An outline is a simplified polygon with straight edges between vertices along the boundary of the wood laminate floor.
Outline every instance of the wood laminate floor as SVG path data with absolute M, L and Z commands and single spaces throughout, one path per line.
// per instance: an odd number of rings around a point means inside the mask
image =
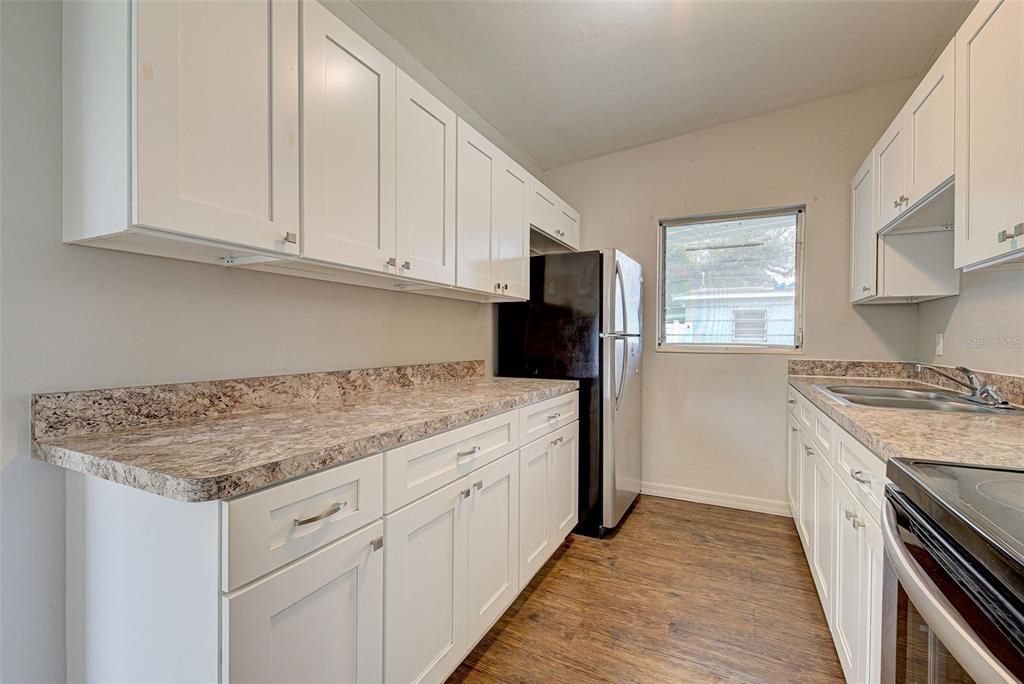
M 711 681 L 778 682 L 842 682 L 841 669 L 792 519 L 686 502 L 643 496 L 616 534 L 602 541 L 572 534 L 452 676 L 448 682 L 701 682 Z

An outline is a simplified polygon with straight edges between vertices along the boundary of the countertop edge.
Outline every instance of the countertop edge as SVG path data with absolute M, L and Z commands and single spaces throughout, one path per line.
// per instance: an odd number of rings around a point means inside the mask
M 787 382 L 792 387 L 843 429 L 869 450 L 875 457 L 885 463 L 891 458 L 902 456 L 899 452 L 888 446 L 873 433 L 862 426 L 844 413 L 836 409 L 836 404 L 830 401 L 821 392 L 814 389 L 813 384 L 799 379 L 819 376 L 799 376 L 789 375 Z
M 324 449 L 301 452 L 284 459 L 206 478 L 184 478 L 142 468 L 111 459 L 77 451 L 43 441 L 32 441 L 32 458 L 72 471 L 89 475 L 182 502 L 196 503 L 226 500 L 364 458 L 525 406 L 579 390 L 578 381 L 566 380 L 560 384 L 503 400 L 487 402 L 478 406 L 392 429 L 364 438 Z

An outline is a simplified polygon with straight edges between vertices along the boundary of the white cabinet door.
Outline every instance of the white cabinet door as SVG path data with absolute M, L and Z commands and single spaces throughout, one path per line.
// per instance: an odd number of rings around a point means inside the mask
M 443 681 L 458 665 L 467 649 L 466 610 L 466 506 L 471 490 L 466 479 L 462 479 L 384 518 L 387 544 L 387 559 L 385 571 L 385 681 L 399 683 Z
M 224 663 L 223 682 L 377 682 L 381 680 L 382 666 L 383 599 L 382 580 L 384 553 L 379 544 L 384 524 L 377 522 L 334 543 L 248 587 L 223 599 Z
M 555 232 L 559 213 L 557 199 L 554 194 L 536 178 L 531 177 L 530 190 L 527 204 L 529 222 L 532 226 L 553 237 L 557 237 Z
M 1024 222 L 1024 4 L 1018 0 L 981 0 L 956 34 L 956 112 L 955 267 L 962 267 L 993 259 L 1024 248 L 1024 225 L 1020 236 L 1013 237 L 1016 226 Z
M 308 258 L 375 271 L 394 272 L 395 242 L 395 202 L 396 66 L 316 1 L 303 3 L 303 215 L 302 254 Z
M 396 195 L 397 265 L 400 273 L 419 279 L 451 285 L 455 282 L 455 191 L 456 117 L 454 113 L 402 71 L 398 71 L 397 96 L 397 144 Z
M 874 154 L 870 154 L 851 181 L 851 301 L 855 302 L 877 294 L 877 245 L 878 239 L 874 221 L 876 213 L 875 196 Z
M 836 475 L 834 485 L 833 521 L 835 548 L 834 598 L 831 626 L 836 649 L 848 682 L 863 682 L 862 671 L 858 665 L 865 646 L 863 642 L 865 635 L 862 629 L 864 604 L 862 593 L 863 546 L 863 528 L 856 527 L 856 521 L 863 522 L 858 516 L 860 508 L 855 498 Z
M 473 493 L 468 500 L 467 533 L 467 625 L 469 646 L 476 643 L 497 620 L 519 592 L 518 570 L 519 498 L 519 453 L 513 452 L 469 475 Z
M 795 522 L 799 520 L 800 455 L 801 445 L 798 422 L 794 415 L 787 410 L 787 491 L 790 509 Z
M 519 551 L 520 567 L 519 571 L 520 585 L 525 586 L 553 552 L 554 544 L 551 536 L 552 526 L 552 513 L 549 509 L 549 495 L 551 474 L 550 439 L 545 438 L 522 447 L 520 451 L 520 534 Z
M 906 194 L 909 198 L 908 206 L 916 203 L 954 176 L 954 44 L 955 40 L 949 44 L 912 95 L 905 107 L 906 155 Z
M 884 549 L 880 527 L 864 515 L 864 507 L 859 519 L 867 523 L 861 530 L 863 538 L 863 548 L 861 554 L 861 638 L 864 645 L 859 658 L 863 681 L 873 684 L 878 684 L 881 680 L 882 612 L 883 593 Z
M 892 123 L 874 148 L 874 166 L 878 191 L 877 198 L 875 227 L 880 230 L 894 220 L 907 205 L 905 176 L 906 168 L 905 154 L 906 138 L 904 131 L 905 118 L 902 111 Z
M 551 438 L 550 459 L 549 502 L 552 530 L 551 535 L 552 543 L 556 546 L 567 537 L 578 522 L 578 442 L 579 422 L 574 423 L 552 434 Z
M 832 526 L 833 510 L 833 471 L 831 466 L 815 448 L 814 461 L 814 501 L 812 570 L 825 615 L 829 618 L 831 611 L 831 595 L 833 587 L 833 558 L 834 534 Z
M 525 299 L 529 299 L 529 227 L 526 215 L 526 203 L 528 192 L 528 173 L 502 153 L 497 160 L 493 182 L 493 246 L 492 259 L 495 276 L 503 295 Z
M 815 468 L 814 463 L 815 457 L 810 440 L 802 430 L 800 436 L 800 471 L 799 516 L 797 520 L 798 530 L 803 540 L 805 553 L 811 563 L 813 546 L 814 494 Z
M 492 252 L 493 181 L 501 153 L 493 144 L 460 119 L 458 123 L 457 176 L 457 209 L 456 286 L 475 290 L 496 293 L 499 289 L 492 266 Z
M 579 227 L 580 217 L 579 213 L 563 202 L 560 202 L 558 219 L 556 225 L 556 230 L 559 237 L 563 242 L 574 249 L 578 249 L 580 241 L 580 231 Z
M 290 241 L 299 233 L 299 189 L 298 0 L 269 3 L 224 3 L 179 1 L 133 4 L 137 12 L 137 202 L 135 224 L 283 253 L 298 253 L 298 245 Z

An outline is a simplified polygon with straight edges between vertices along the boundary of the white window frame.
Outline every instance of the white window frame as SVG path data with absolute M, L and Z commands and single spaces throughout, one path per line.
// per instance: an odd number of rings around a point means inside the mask
M 804 228 L 806 212 L 806 205 L 791 205 L 762 209 L 705 214 L 686 217 L 659 220 L 657 224 L 658 245 L 657 294 L 658 337 L 656 351 L 675 353 L 723 353 L 799 355 L 804 353 Z M 735 344 L 725 345 L 666 343 L 664 339 L 665 323 L 665 237 L 667 228 L 688 224 L 789 215 L 797 214 L 796 231 L 796 282 L 794 308 L 795 345 L 765 345 L 755 344 L 747 345 Z

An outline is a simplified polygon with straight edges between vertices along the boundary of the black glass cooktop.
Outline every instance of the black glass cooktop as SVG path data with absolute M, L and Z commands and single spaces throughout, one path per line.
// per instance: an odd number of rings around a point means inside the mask
M 1019 600 L 1024 602 L 1024 470 L 1005 469 L 897 458 L 889 462 L 886 475 L 916 505 L 973 556 L 976 562 L 985 567 Z

